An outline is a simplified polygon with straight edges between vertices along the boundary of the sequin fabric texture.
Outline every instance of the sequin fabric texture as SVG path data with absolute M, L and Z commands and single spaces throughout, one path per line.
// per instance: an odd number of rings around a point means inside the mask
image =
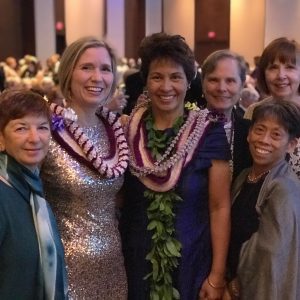
M 115 210 L 115 197 L 123 182 L 123 178 L 111 179 L 102 179 L 100 175 L 83 164 L 78 162 L 65 151 L 62 147 L 52 140 L 47 158 L 42 168 L 42 175 L 46 197 L 56 216 L 65 249 L 66 261 L 68 269 L 70 299 L 81 300 L 85 299 L 116 300 L 127 299 L 127 284 Z M 108 153 L 109 143 L 104 126 L 100 125 L 84 129 L 85 133 L 104 156 Z

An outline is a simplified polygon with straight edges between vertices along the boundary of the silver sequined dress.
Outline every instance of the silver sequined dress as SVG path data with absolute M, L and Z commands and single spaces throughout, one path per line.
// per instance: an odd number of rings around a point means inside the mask
M 105 179 L 82 163 L 77 161 L 64 150 L 56 141 L 52 140 L 47 158 L 42 168 L 42 176 L 46 197 L 56 216 L 58 224 L 64 245 L 69 278 L 70 299 L 95 299 L 112 300 L 127 299 L 127 284 L 119 234 L 115 211 L 115 197 L 123 182 L 123 178 L 111 179 Z M 102 153 L 107 154 L 109 148 L 108 139 L 104 128 L 101 124 L 95 127 L 84 128 L 85 132 Z

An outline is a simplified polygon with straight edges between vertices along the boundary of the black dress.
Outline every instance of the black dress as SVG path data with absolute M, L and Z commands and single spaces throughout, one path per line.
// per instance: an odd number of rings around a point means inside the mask
M 228 264 L 228 276 L 230 280 L 236 277 L 237 268 L 239 260 L 239 256 L 242 245 L 252 236 L 252 234 L 258 230 L 259 222 L 258 215 L 256 209 L 256 205 L 258 196 L 265 177 L 264 175 L 258 182 L 254 183 L 247 182 L 247 179 L 244 183 L 239 194 L 235 200 L 232 207 L 231 214 L 231 236 L 229 248 L 227 264 Z

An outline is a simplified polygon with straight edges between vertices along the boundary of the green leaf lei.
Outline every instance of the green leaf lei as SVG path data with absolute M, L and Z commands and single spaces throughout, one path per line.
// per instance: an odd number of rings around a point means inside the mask
M 175 229 L 174 222 L 175 217 L 174 206 L 176 202 L 182 201 L 182 198 L 172 189 L 166 192 L 157 192 L 147 189 L 144 193 L 144 197 L 149 200 L 149 204 L 147 212 L 149 223 L 146 229 L 152 232 L 152 248 L 145 258 L 152 264 L 152 271 L 143 278 L 150 280 L 150 300 L 165 300 L 180 299 L 179 291 L 172 286 L 172 273 L 178 265 L 178 259 L 181 255 L 180 252 L 182 247 L 180 242 L 174 238 Z M 170 136 L 165 132 L 154 129 L 154 121 L 151 111 L 144 119 L 148 135 L 148 140 L 147 147 L 149 148 L 154 159 L 159 159 L 164 151 L 169 145 L 180 129 L 184 121 L 184 117 L 179 117 L 175 122 L 172 129 L 174 134 Z

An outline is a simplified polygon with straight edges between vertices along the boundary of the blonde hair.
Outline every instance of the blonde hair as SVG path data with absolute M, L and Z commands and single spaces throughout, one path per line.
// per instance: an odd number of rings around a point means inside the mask
M 105 42 L 100 40 L 95 37 L 91 36 L 87 36 L 79 39 L 74 42 L 67 47 L 64 52 L 61 58 L 58 72 L 58 76 L 60 88 L 63 95 L 66 99 L 70 97 L 70 90 L 72 75 L 77 62 L 85 50 L 92 48 L 98 48 L 102 47 L 107 50 L 111 59 L 111 64 L 113 76 L 113 81 L 110 93 L 109 92 L 108 99 L 112 96 L 116 88 L 117 83 L 116 68 L 116 57 L 111 47 Z

